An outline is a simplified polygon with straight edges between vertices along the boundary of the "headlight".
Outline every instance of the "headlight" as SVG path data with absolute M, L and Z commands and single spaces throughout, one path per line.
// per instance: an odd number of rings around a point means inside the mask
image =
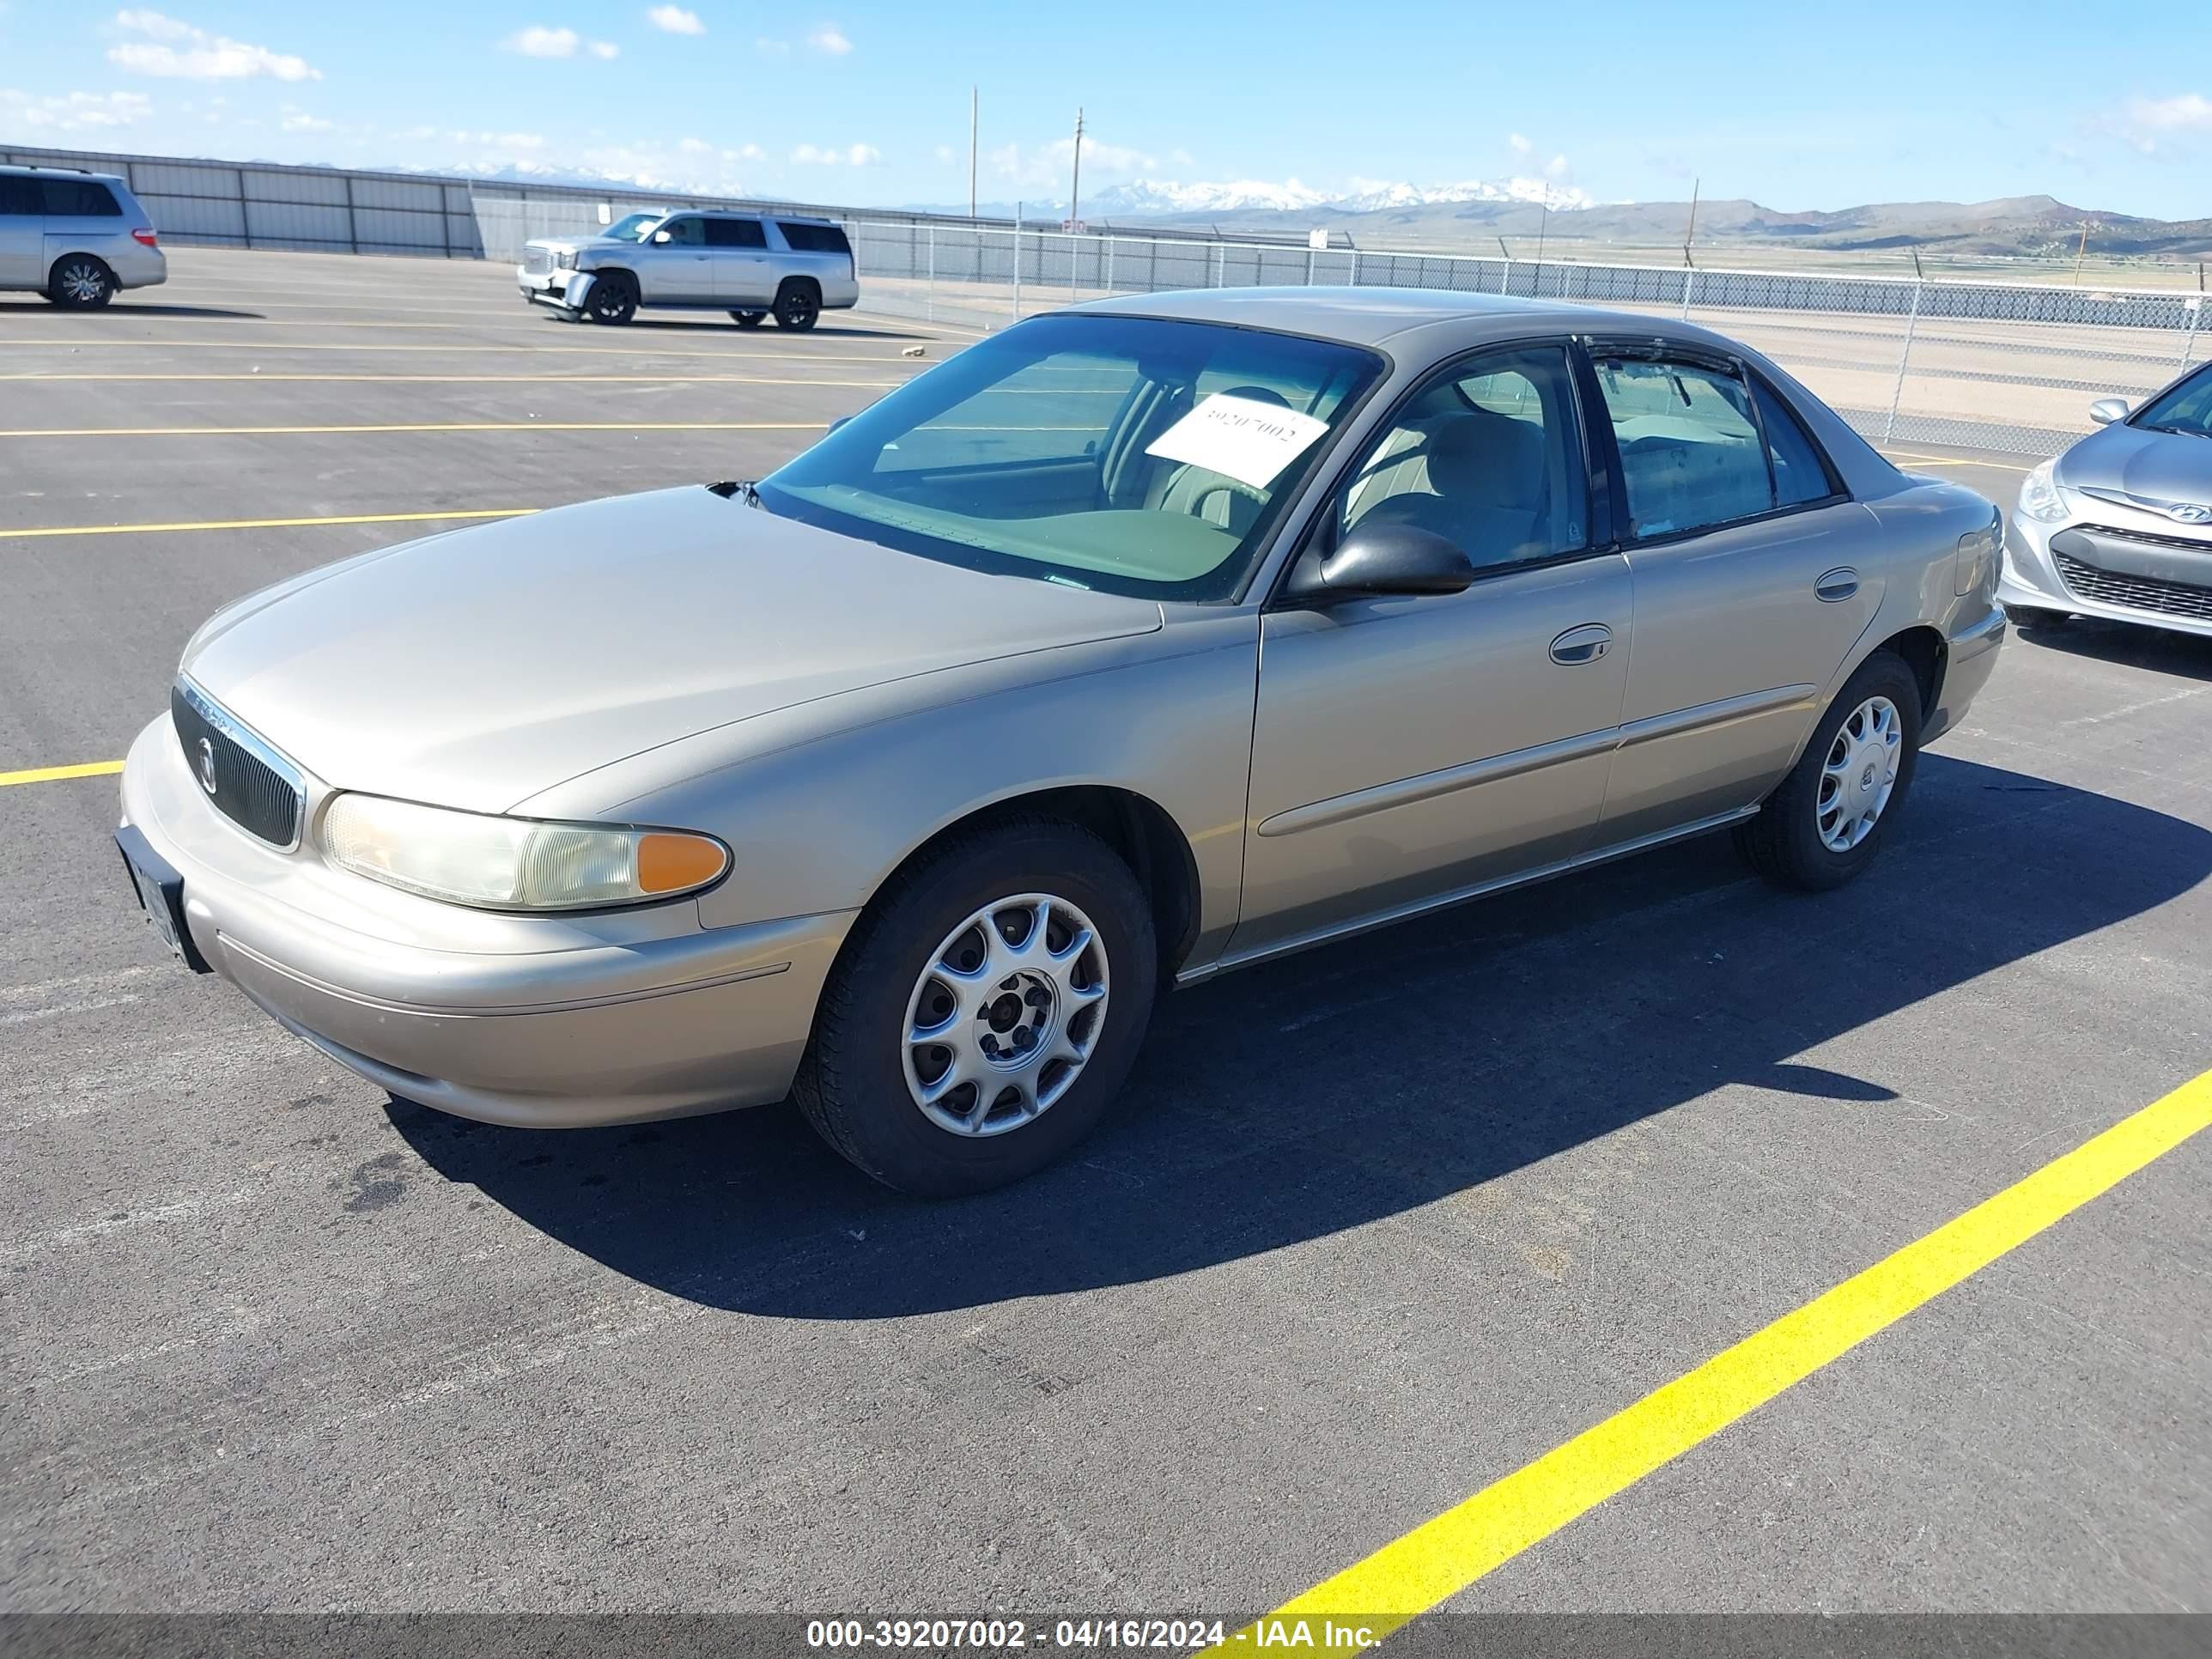
M 2060 523 L 2070 515 L 2063 489 L 2055 483 L 2056 458 L 2042 464 L 2028 473 L 2021 487 L 2018 503 L 2019 512 L 2033 521 L 2047 524 Z
M 575 267 L 577 254 L 574 249 L 563 249 L 556 252 L 555 262 L 556 266 L 562 269 L 572 269 Z
M 321 839 L 325 856 L 337 866 L 404 890 L 448 902 L 501 910 L 556 910 L 635 903 L 695 890 L 718 880 L 731 865 L 728 848 L 711 836 L 664 830 L 543 822 L 455 811 L 366 794 L 343 793 L 333 799 L 322 817 Z

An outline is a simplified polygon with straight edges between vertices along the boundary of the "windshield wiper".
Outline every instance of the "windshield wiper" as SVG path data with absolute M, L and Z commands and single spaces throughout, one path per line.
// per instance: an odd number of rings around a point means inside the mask
M 2203 438 L 2212 438 L 2212 428 L 2180 428 L 2166 425 L 2150 425 L 2142 429 L 2174 435 L 2194 436 Z
M 757 489 L 751 481 L 721 481 L 704 486 L 710 491 L 726 499 L 735 497 L 741 498 L 747 506 L 757 508 L 763 505 Z

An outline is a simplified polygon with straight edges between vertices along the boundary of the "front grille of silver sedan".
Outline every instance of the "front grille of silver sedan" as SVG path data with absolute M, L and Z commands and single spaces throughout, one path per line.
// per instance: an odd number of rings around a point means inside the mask
M 526 273 L 532 275 L 545 275 L 553 268 L 552 256 L 550 251 L 540 247 L 532 246 L 525 249 L 524 267 Z
M 2100 569 L 2059 551 L 2052 556 L 2067 586 L 2077 596 L 2087 599 L 2197 621 L 2212 622 L 2212 589 L 2155 578 L 2120 574 Z
M 304 788 L 300 775 L 280 756 L 193 686 L 179 681 L 172 689 L 172 720 L 185 759 L 195 779 L 216 809 L 255 837 L 287 851 L 298 844 L 303 816 Z

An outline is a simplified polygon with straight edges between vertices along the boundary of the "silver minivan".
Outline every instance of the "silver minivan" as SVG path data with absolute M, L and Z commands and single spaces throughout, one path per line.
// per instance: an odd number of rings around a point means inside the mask
M 166 263 L 149 216 L 120 176 L 40 167 L 0 167 L 0 290 L 37 291 L 56 305 L 81 307 L 105 306 L 119 289 L 158 285 L 166 280 Z

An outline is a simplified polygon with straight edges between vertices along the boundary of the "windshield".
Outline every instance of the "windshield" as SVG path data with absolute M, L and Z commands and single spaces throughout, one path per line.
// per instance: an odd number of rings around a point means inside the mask
M 1215 600 L 1236 594 L 1279 519 L 1359 397 L 1384 368 L 1375 353 L 1338 343 L 1224 325 L 1074 312 L 1040 318 L 980 342 L 881 400 L 759 483 L 759 501 L 770 511 L 915 554 L 973 568 L 1154 599 Z
M 2208 366 L 2146 405 L 2130 422 L 2136 427 L 2212 438 L 2212 364 Z
M 658 224 L 666 215 L 659 214 L 634 213 L 624 217 L 603 233 L 603 239 L 628 242 L 641 242 L 651 227 Z

